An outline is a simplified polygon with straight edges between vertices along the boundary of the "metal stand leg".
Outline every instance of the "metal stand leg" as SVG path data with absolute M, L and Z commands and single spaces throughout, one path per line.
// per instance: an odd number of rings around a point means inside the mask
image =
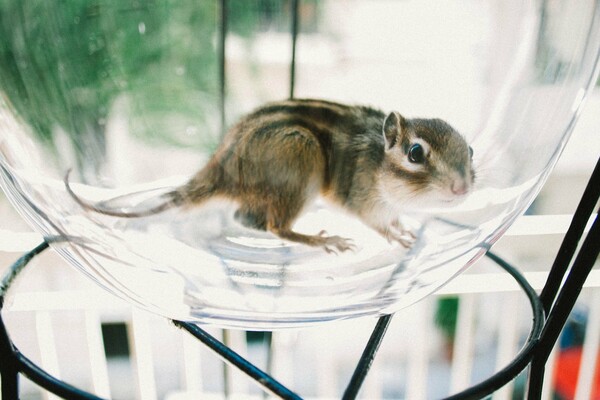
M 2 385 L 1 396 L 2 399 L 18 399 L 19 381 L 18 368 L 14 361 L 12 356 L 13 352 L 13 347 L 3 322 L 0 318 L 0 380 Z M 0 296 L 0 310 L 3 304 L 4 298 Z
M 598 257 L 600 249 L 600 225 L 597 216 L 579 251 L 566 280 L 562 286 L 560 285 L 574 255 L 588 221 L 600 198 L 600 159 L 599 159 L 574 216 L 551 270 L 547 281 L 540 296 L 546 310 L 549 314 L 535 354 L 531 364 L 528 392 L 528 399 L 540 399 L 542 392 L 545 365 L 553 348 L 580 293 L 584 283 L 592 269 Z

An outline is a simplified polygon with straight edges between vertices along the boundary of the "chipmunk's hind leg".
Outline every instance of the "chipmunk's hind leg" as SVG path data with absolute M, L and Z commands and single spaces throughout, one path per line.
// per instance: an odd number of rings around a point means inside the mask
M 351 240 L 338 236 L 327 236 L 325 231 L 321 231 L 316 235 L 309 235 L 296 232 L 292 228 L 293 223 L 300 212 L 303 204 L 296 202 L 290 203 L 290 199 L 283 199 L 279 198 L 270 205 L 266 215 L 267 230 L 273 233 L 283 239 L 315 247 L 322 247 L 327 253 L 336 253 L 354 249 L 355 247 Z M 282 207 L 284 203 L 288 207 Z
M 263 231 L 267 231 L 267 224 L 266 209 L 262 208 L 250 207 L 246 205 L 242 205 L 235 213 L 234 216 L 235 220 L 244 226 L 249 228 Z

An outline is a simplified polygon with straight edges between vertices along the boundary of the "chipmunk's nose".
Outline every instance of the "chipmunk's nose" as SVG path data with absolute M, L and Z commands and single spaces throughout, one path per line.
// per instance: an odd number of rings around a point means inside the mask
M 452 182 L 451 187 L 451 192 L 455 195 L 460 196 L 464 195 L 468 192 L 470 188 L 468 183 L 466 180 L 462 179 L 457 179 Z

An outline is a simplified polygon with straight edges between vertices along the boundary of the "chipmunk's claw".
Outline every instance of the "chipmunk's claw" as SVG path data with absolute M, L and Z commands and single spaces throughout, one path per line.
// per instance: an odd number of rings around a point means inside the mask
M 322 246 L 325 251 L 330 254 L 339 254 L 339 252 L 344 252 L 348 250 L 355 251 L 356 247 L 352 239 L 342 237 L 338 236 L 326 236 L 327 234 L 325 230 L 323 230 L 318 233 L 319 237 L 323 238 L 323 242 Z

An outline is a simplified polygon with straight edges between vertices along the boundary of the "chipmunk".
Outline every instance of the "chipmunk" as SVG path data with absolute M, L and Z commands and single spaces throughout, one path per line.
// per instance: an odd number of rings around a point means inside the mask
M 227 198 L 239 204 L 234 218 L 245 226 L 270 232 L 285 240 L 323 248 L 327 252 L 344 251 L 355 248 L 351 240 L 338 236 L 328 236 L 325 231 L 312 235 L 295 232 L 291 226 L 306 207 L 319 195 L 344 208 L 389 240 L 409 247 L 416 238 L 400 224 L 398 217 L 402 212 L 458 202 L 472 190 L 475 174 L 472 161 L 473 151 L 462 136 L 447 123 L 439 119 L 407 119 L 395 111 L 388 114 L 370 107 L 346 105 L 328 101 L 304 99 L 268 103 L 245 116 L 228 131 L 221 144 L 204 167 L 185 184 L 161 196 L 160 205 L 141 211 L 127 211 L 105 207 L 85 201 L 73 192 L 66 174 L 64 183 L 69 194 L 85 209 L 111 216 L 131 218 L 149 216 L 174 207 L 198 206 L 210 199 Z

